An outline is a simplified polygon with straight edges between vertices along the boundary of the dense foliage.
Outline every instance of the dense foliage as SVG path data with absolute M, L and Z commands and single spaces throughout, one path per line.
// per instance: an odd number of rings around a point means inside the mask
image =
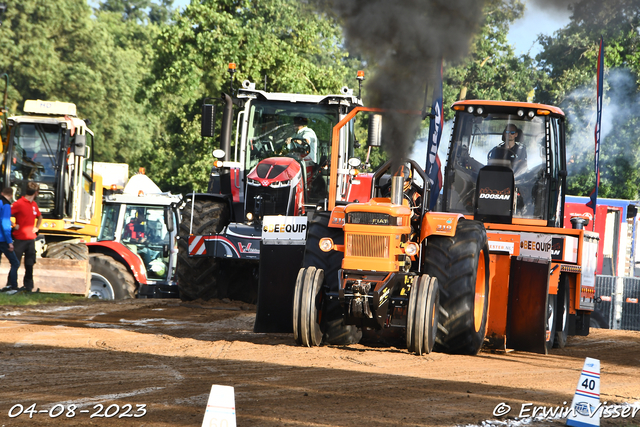
M 238 63 L 235 85 L 247 78 L 270 91 L 309 93 L 337 92 L 343 85 L 356 86 L 353 76 L 358 68 L 365 67 L 369 76 L 375 72 L 375 62 L 348 52 L 337 17 L 310 6 L 315 2 L 290 0 L 194 0 L 182 11 L 173 10 L 172 0 L 9 0 L 0 33 L 3 50 L 0 67 L 9 77 L 9 109 L 11 114 L 20 113 L 25 99 L 50 99 L 77 103 L 80 116 L 91 118 L 97 137 L 96 160 L 130 163 L 132 171 L 143 165 L 162 188 L 178 191 L 204 190 L 217 140 L 200 138 L 200 106 L 204 97 L 216 97 L 229 86 L 228 62 Z M 507 39 L 508 27 L 524 13 L 525 0 L 485 0 L 483 25 L 470 42 L 469 52 L 462 60 L 445 62 L 445 107 L 461 97 L 545 102 L 561 106 L 569 116 L 570 184 L 571 194 L 587 194 L 595 183 L 592 169 L 596 55 L 599 37 L 605 37 L 607 84 L 603 132 L 601 197 L 637 198 L 640 191 L 640 133 L 636 125 L 640 71 L 640 0 L 579 0 L 572 7 L 571 23 L 553 35 L 539 38 L 544 50 L 536 57 L 515 54 Z

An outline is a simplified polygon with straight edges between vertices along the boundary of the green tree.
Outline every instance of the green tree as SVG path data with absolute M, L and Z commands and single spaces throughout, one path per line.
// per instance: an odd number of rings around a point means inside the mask
M 640 25 L 640 0 L 615 0 L 604 2 L 593 0 L 581 0 L 574 5 L 570 23 L 553 35 L 539 38 L 544 49 L 537 59 L 547 77 L 540 86 L 539 95 L 542 101 L 559 105 L 568 116 L 568 140 L 569 162 L 568 193 L 579 195 L 588 195 L 595 185 L 594 162 L 594 140 L 597 60 L 599 41 L 602 35 L 605 45 L 605 100 L 603 108 L 602 135 L 600 154 L 600 166 L 601 180 L 599 197 L 636 199 L 640 193 L 640 177 L 638 173 L 640 166 L 640 131 L 637 126 L 639 101 L 637 83 L 640 77 L 640 36 L 637 29 Z
M 473 39 L 468 56 L 460 64 L 449 64 L 445 69 L 445 105 L 451 105 L 451 103 L 460 99 L 483 99 L 517 101 L 526 101 L 531 98 L 538 82 L 542 77 L 540 72 L 535 68 L 533 58 L 528 55 L 516 56 L 512 45 L 508 43 L 507 36 L 510 24 L 523 15 L 524 3 L 520 0 L 512 0 L 505 2 L 498 0 L 489 0 L 485 2 L 484 11 L 485 19 L 480 31 Z M 445 109 L 447 120 L 453 117 L 453 111 Z
M 154 121 L 145 117 L 144 104 L 136 103 L 136 94 L 142 78 L 149 73 L 150 46 L 154 36 L 154 26 L 144 26 L 132 21 L 123 21 L 118 12 L 93 11 L 85 0 L 64 0 L 53 2 L 45 0 L 8 1 L 6 15 L 0 31 L 0 41 L 5 48 L 0 64 L 10 77 L 10 109 L 13 114 L 20 113 L 25 99 L 45 99 L 76 103 L 79 116 L 93 119 L 91 127 L 96 133 L 95 155 L 97 161 L 139 162 L 141 150 L 151 145 L 151 131 Z
M 205 0 L 201 2 L 192 2 L 175 20 L 174 24 L 163 29 L 155 43 L 156 57 L 153 68 L 153 74 L 147 81 L 147 95 L 153 104 L 148 113 L 160 117 L 164 124 L 155 134 L 156 146 L 148 152 L 152 174 L 166 187 L 182 191 L 205 190 L 212 161 L 211 151 L 219 142 L 199 137 L 200 105 L 204 97 L 217 97 L 221 90 L 229 91 L 227 66 L 229 62 L 237 62 L 236 83 L 247 78 L 262 87 L 266 79 L 267 90 L 274 92 L 315 93 L 337 93 L 344 84 L 349 70 L 348 57 L 340 45 L 340 30 L 330 18 L 314 11 L 305 3 L 292 0 Z

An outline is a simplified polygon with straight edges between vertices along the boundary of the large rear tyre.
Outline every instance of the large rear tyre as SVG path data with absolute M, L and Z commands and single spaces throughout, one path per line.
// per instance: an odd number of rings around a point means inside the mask
M 324 279 L 321 285 L 325 292 L 337 293 L 339 289 L 338 272 L 341 266 L 344 253 L 339 251 L 322 252 L 319 247 L 319 239 L 329 236 L 335 244 L 342 245 L 344 241 L 344 231 L 340 228 L 328 228 L 330 212 L 316 212 L 310 220 L 308 227 L 308 234 L 303 265 L 305 268 L 314 266 L 318 270 L 324 270 Z M 330 344 L 339 345 L 355 344 L 361 339 L 362 333 L 356 326 L 344 324 L 344 309 L 337 299 L 323 298 L 321 310 L 321 329 L 323 333 L 323 341 Z
M 321 301 L 321 288 L 324 281 L 324 272 L 313 267 L 310 267 L 300 270 L 296 283 L 294 301 L 294 336 L 297 343 L 308 347 L 319 346 L 322 342 L 323 335 L 319 321 L 319 317 Z
M 425 272 L 438 280 L 439 288 L 440 311 L 438 332 L 436 338 L 436 348 L 449 353 L 477 355 L 483 344 L 486 330 L 489 288 L 489 252 L 486 231 L 482 222 L 460 219 L 457 226 L 455 235 L 451 237 L 441 236 L 429 236 L 424 258 Z
M 407 322 L 407 347 L 410 352 L 414 352 L 416 355 L 429 354 L 434 347 L 437 330 L 439 293 L 438 289 L 437 278 L 423 275 L 413 283 L 409 298 Z
M 135 298 L 136 288 L 135 280 L 132 275 L 126 267 L 111 257 L 101 254 L 91 254 L 89 260 L 91 267 L 91 282 L 90 291 L 88 297 L 93 298 L 111 300 L 117 300 Z
M 193 227 L 191 231 L 193 235 L 207 235 L 219 233 L 229 223 L 229 207 L 224 201 L 206 199 L 200 200 L 196 199 L 193 203 L 190 199 L 186 203 L 182 213 L 179 233 L 180 237 L 178 241 L 178 257 L 176 269 L 177 280 L 181 299 L 186 301 L 198 299 L 208 300 L 214 298 L 226 298 L 226 292 L 219 289 L 220 260 L 211 257 L 199 258 L 193 258 L 189 256 L 189 236 L 193 209 Z

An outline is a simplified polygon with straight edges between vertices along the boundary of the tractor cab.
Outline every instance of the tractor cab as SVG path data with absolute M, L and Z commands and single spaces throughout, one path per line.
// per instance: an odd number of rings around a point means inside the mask
M 443 211 L 459 213 L 486 222 L 561 227 L 565 180 L 564 136 L 564 115 L 559 108 L 540 104 L 473 100 L 457 102 L 453 107 L 456 112 L 454 128 L 445 171 L 442 205 Z

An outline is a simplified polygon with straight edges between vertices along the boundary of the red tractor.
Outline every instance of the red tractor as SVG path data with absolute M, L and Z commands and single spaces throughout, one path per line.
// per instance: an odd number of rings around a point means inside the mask
M 252 302 L 256 299 L 255 289 L 245 284 L 255 282 L 261 251 L 262 223 L 266 215 L 302 216 L 324 203 L 328 194 L 329 168 L 340 164 L 339 169 L 347 171 L 346 161 L 352 154 L 356 143 L 353 128 L 346 128 L 339 136 L 340 144 L 332 146 L 332 129 L 348 112 L 362 103 L 345 86 L 341 94 L 315 95 L 272 93 L 256 89 L 254 84 L 245 81 L 235 95 L 222 94 L 221 148 L 213 151 L 214 160 L 207 192 L 188 194 L 185 198 L 180 229 L 177 275 L 181 298 L 186 300 L 230 297 Z M 214 133 L 215 115 L 218 105 L 206 102 L 203 107 L 202 136 L 212 137 Z M 340 150 L 339 160 L 332 161 L 332 157 L 338 154 Z

